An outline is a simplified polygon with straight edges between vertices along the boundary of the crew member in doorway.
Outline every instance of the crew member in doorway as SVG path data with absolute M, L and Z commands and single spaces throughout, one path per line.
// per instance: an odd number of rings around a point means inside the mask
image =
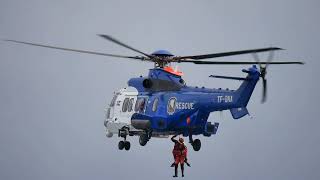
M 172 152 L 173 154 L 174 159 L 174 163 L 170 166 L 173 167 L 175 167 L 175 175 L 172 177 L 177 177 L 178 175 L 178 165 L 180 164 L 181 169 L 182 177 L 184 177 L 184 163 L 186 163 L 190 168 L 190 165 L 187 160 L 187 148 L 184 143 L 184 139 L 183 138 L 179 138 L 179 140 L 177 140 L 174 138 L 178 135 L 174 135 L 171 139 L 174 143 L 175 144 Z

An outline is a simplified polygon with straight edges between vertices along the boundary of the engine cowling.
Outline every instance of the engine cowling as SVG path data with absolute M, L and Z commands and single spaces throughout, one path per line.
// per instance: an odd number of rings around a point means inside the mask
M 153 84 L 152 80 L 150 79 L 144 79 L 142 83 L 144 88 L 148 89 L 152 88 Z
M 160 91 L 177 91 L 181 89 L 185 84 L 183 80 L 181 78 L 181 82 L 170 81 L 168 80 L 157 79 L 151 78 L 142 77 L 138 78 L 131 78 L 128 82 L 128 86 L 130 86 L 134 87 L 139 91 L 151 91 L 155 92 Z

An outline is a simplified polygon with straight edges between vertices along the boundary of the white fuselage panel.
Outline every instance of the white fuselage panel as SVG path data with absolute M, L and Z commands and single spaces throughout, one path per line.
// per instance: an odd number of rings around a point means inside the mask
M 136 88 L 132 87 L 128 87 L 121 89 L 117 92 L 115 94 L 110 105 L 106 108 L 106 120 L 105 118 L 107 131 L 113 133 L 118 133 L 118 130 L 125 126 L 127 126 L 131 129 L 135 129 L 131 126 L 131 117 L 135 112 L 135 104 L 137 100 L 138 92 Z

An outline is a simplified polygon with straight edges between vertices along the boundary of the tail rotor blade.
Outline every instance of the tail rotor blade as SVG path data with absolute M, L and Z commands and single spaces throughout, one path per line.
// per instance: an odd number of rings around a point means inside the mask
M 267 80 L 265 79 L 263 79 L 262 83 L 263 83 L 262 100 L 261 101 L 262 103 L 266 102 L 267 98 Z
M 274 56 L 274 52 L 272 49 L 269 53 L 267 61 L 268 62 L 265 67 L 266 69 L 272 60 L 273 60 Z
M 259 57 L 257 53 L 252 53 L 252 55 L 255 61 L 260 65 L 260 61 Z
M 255 61 L 258 63 L 260 70 L 263 68 L 262 63 L 261 64 L 260 59 L 257 53 L 253 53 L 252 55 Z

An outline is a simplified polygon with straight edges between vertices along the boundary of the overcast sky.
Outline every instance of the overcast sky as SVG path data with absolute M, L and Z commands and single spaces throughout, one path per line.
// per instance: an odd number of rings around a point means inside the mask
M 202 149 L 198 152 L 194 152 L 189 144 L 189 157 L 192 167 L 186 169 L 186 179 L 239 179 L 243 180 L 272 179 L 290 180 L 295 179 L 320 179 L 319 106 L 319 82 L 320 2 L 316 0 L 250 0 L 234 1 L 226 0 L 196 1 L 186 0 L 138 1 L 96 0 L 88 1 L 80 0 L 56 1 L 42 0 L 0 0 L 0 38 L 43 43 L 65 47 L 128 55 L 138 55 L 99 37 L 95 34 L 109 34 L 141 50 L 150 53 L 158 49 L 166 49 L 177 55 L 190 55 L 275 46 L 287 49 L 277 53 L 274 60 L 285 61 L 303 60 L 307 65 L 269 66 L 267 77 L 268 81 L 268 102 L 260 105 L 261 93 L 261 81 L 257 86 L 247 107 L 253 118 L 245 117 L 239 120 L 233 120 L 229 111 L 211 114 L 208 121 L 220 123 L 218 134 L 210 138 L 199 136 L 202 141 Z M 106 139 L 104 129 L 104 108 L 111 100 L 114 91 L 125 86 L 129 78 L 141 75 L 146 75 L 153 64 L 114 58 L 82 54 L 8 43 L 1 41 L 0 46 L 0 179 L 132 179 L 170 179 L 173 175 L 171 150 L 173 145 L 168 139 L 153 139 L 144 147 L 139 146 L 137 137 L 130 137 L 131 148 L 129 152 L 117 150 L 118 137 Z M 249 66 L 211 66 L 187 64 L 179 64 L 179 68 L 185 73 L 184 78 L 188 84 L 208 87 L 237 88 L 241 82 L 208 78 L 209 74 L 240 76 L 245 76 L 240 70 Z M 221 58 L 218 60 L 252 60 L 250 54 L 236 57 Z M 267 55 L 262 54 L 260 58 L 264 59 Z

